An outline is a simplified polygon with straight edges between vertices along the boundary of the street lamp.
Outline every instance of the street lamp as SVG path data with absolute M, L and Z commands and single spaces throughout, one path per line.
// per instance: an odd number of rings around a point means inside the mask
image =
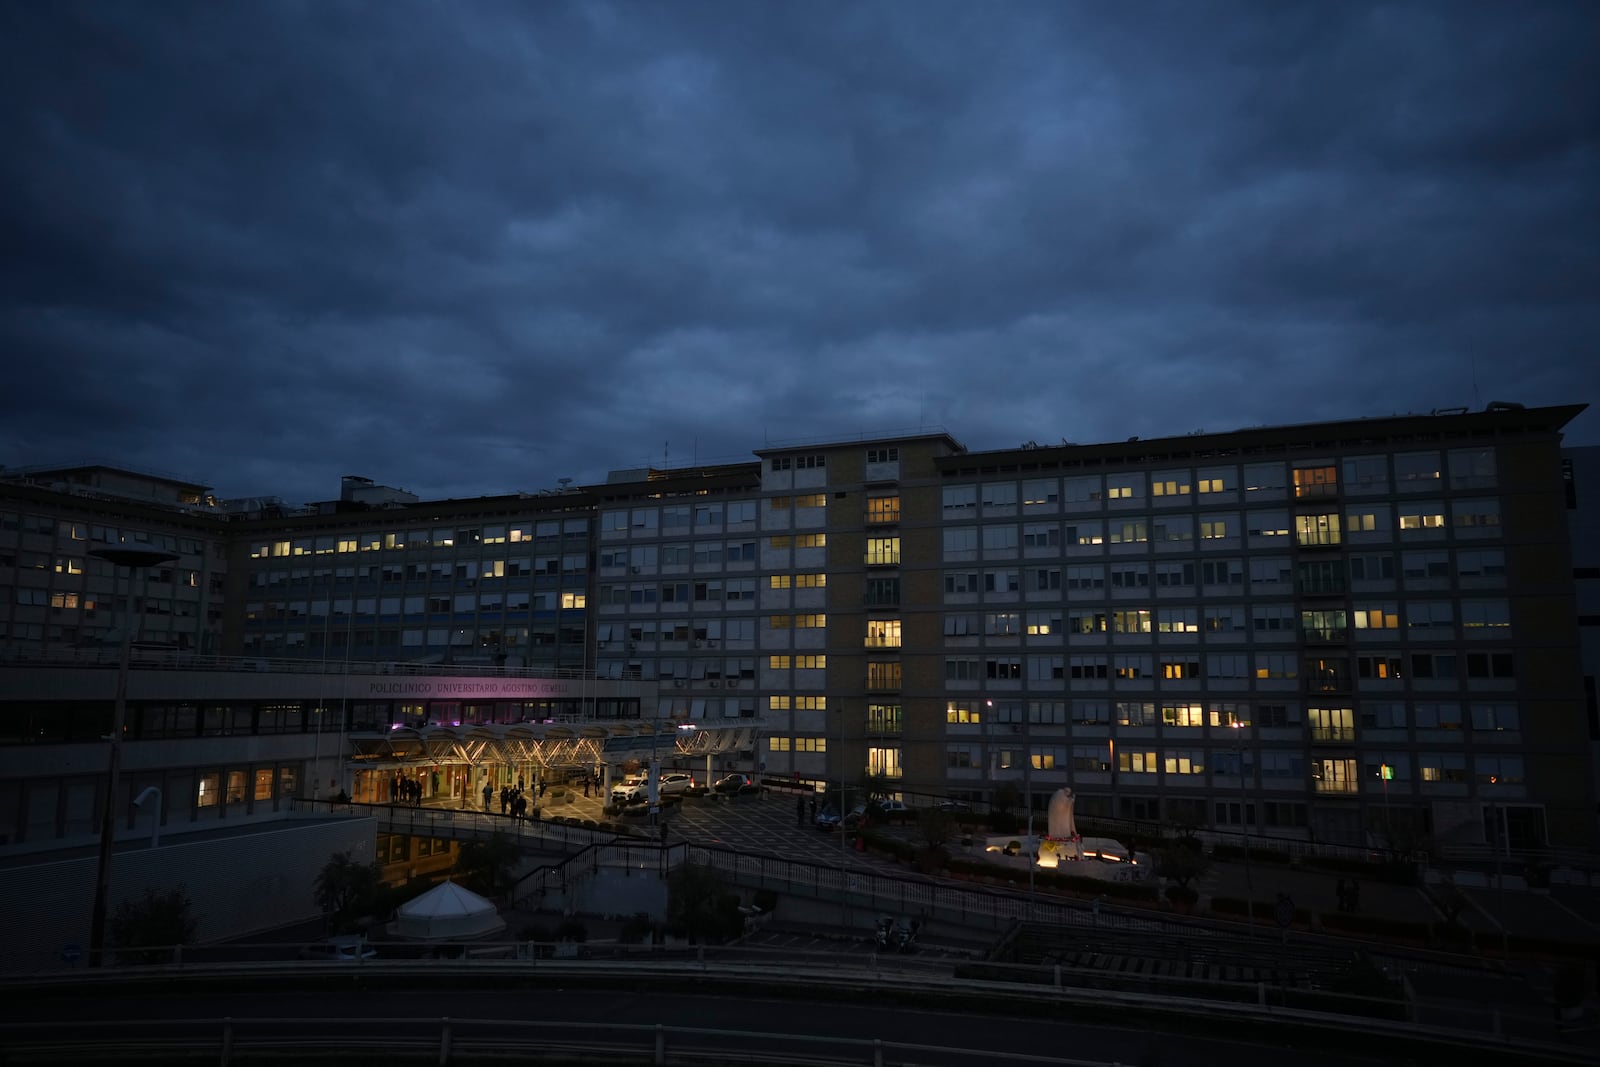
M 1244 853 L 1247 893 L 1246 907 L 1247 926 L 1253 926 L 1253 882 L 1250 851 L 1250 823 L 1246 790 L 1245 767 L 1243 757 L 1243 732 L 1235 734 L 1235 749 L 1238 760 L 1238 770 L 1241 804 L 1241 820 L 1244 832 Z M 1230 725 L 1235 731 L 1242 731 L 1245 724 L 1234 720 Z
M 178 559 L 177 555 L 164 549 L 123 543 L 92 550 L 89 555 L 128 570 L 128 608 L 124 616 L 113 709 L 113 718 L 107 757 L 106 790 L 101 826 L 95 890 L 91 920 L 89 966 L 103 967 L 106 919 L 116 827 L 117 792 L 119 788 L 120 752 L 126 717 L 127 686 L 134 635 L 133 598 L 133 571 L 145 571 L 146 583 L 148 567 Z

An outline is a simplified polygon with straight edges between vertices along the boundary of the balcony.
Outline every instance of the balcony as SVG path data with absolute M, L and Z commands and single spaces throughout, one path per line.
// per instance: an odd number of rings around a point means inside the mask
M 1345 744 L 1354 743 L 1356 736 L 1355 726 L 1312 726 L 1310 730 L 1310 738 L 1313 743 L 1326 744 Z

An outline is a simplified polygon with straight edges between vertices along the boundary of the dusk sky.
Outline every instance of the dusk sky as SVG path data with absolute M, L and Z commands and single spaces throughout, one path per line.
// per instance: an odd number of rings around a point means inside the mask
M 737 462 L 766 445 L 942 428 L 974 450 L 1067 440 L 1083 443 L 1510 402 L 1600 404 L 1600 14 L 1594 2 L 1226 3 L 698 2 L 593 3 L 0 0 L 0 278 L 0 465 L 106 462 L 202 481 L 224 497 L 276 495 L 293 504 L 336 497 L 341 474 L 358 474 L 435 499 L 601 482 L 612 468 Z M 1600 410 L 1569 426 L 1569 443 L 1600 444 Z

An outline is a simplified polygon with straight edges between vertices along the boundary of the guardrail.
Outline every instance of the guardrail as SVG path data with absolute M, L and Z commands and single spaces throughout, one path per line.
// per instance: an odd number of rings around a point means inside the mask
M 1523 1053 L 1545 1061 L 1593 1063 L 1593 1050 L 1558 1044 L 1553 1029 L 1491 1009 L 1479 1011 L 1469 1027 L 1439 1027 L 1402 1001 L 1312 990 L 1281 989 L 1266 983 L 1229 983 L 1058 967 L 955 964 L 948 975 L 920 974 L 904 969 L 909 957 L 874 956 L 847 972 L 848 955 L 828 954 L 823 964 L 796 963 L 792 951 L 766 950 L 787 962 L 778 969 L 749 949 L 739 961 L 711 958 L 723 948 L 652 961 L 632 954 L 620 959 L 479 958 L 217 966 L 186 964 L 34 976 L 21 980 L 34 989 L 71 989 L 87 996 L 118 982 L 186 981 L 215 984 L 218 978 L 256 979 L 280 989 L 287 974 L 301 978 L 294 988 L 306 988 L 316 974 L 346 981 L 360 970 L 387 976 L 386 986 L 409 974 L 422 983 L 449 977 L 452 989 L 477 980 L 499 987 L 512 975 L 544 974 L 569 991 L 588 981 L 610 991 L 619 977 L 649 975 L 717 982 L 758 995 L 765 986 L 781 987 L 787 996 L 855 989 L 874 996 L 890 1018 L 896 998 L 925 1007 L 942 999 L 955 1010 L 981 1018 L 993 1006 L 1012 1013 L 1022 1003 L 1129 1009 L 1145 1020 L 1155 1015 L 1210 1018 L 1231 1027 L 1250 1022 L 1362 1033 L 1396 1049 L 1409 1042 L 1455 1045 L 1506 1062 Z M 179 1049 L 216 1049 L 224 1063 L 244 1050 L 369 1051 L 378 1043 L 391 1052 L 428 1040 L 444 1064 L 457 1054 L 547 1047 L 563 1028 L 575 1030 L 571 1048 L 602 1052 L 618 1046 L 605 1036 L 629 1024 L 608 1024 L 603 1035 L 589 1024 L 469 1019 L 318 1018 L 314 1019 L 80 1020 L 65 1037 L 58 1022 L 0 1022 L 0 1046 L 19 1059 L 36 1047 L 59 1059 L 62 1052 L 170 1053 Z M 1104 1062 L 1010 1054 L 994 1049 L 952 1049 L 877 1040 L 764 1033 L 740 1052 L 751 1063 L 788 1050 L 787 1063 L 810 1042 L 843 1042 L 850 1054 L 816 1062 L 920 1063 L 1025 1062 L 1071 1065 Z M 736 1032 L 635 1024 L 630 1030 L 681 1038 L 675 1050 L 651 1041 L 658 1064 L 690 1056 L 693 1036 Z M 496 1030 L 475 1047 L 469 1030 Z

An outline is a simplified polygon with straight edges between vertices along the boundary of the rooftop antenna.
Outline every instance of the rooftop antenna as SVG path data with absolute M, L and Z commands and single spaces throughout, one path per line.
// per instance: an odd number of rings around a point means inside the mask
M 663 442 L 663 468 L 670 466 L 670 439 Z
M 1477 377 L 1477 371 L 1476 352 L 1471 353 L 1472 400 L 1472 407 L 1475 409 L 1479 407 L 1479 393 Z
M 558 479 L 558 483 L 562 492 L 566 492 L 570 484 L 573 480 L 571 477 L 562 477 Z

